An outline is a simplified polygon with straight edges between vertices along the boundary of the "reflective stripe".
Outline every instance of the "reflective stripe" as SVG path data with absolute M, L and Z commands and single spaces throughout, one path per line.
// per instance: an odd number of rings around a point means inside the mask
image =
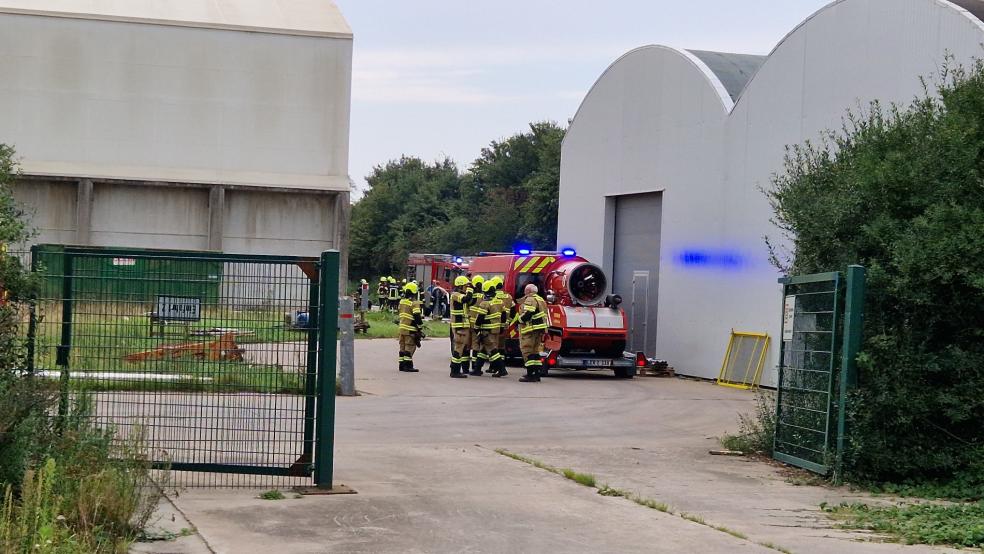
M 525 362 L 525 367 L 538 366 L 542 366 L 542 360 L 540 359 L 532 359 Z
M 555 258 L 551 257 L 544 257 L 543 261 L 531 272 L 536 274 L 540 273 L 550 264 L 556 260 Z
M 520 271 L 520 273 L 527 273 L 540 261 L 541 257 L 532 257 L 529 261 Z
M 527 259 L 527 257 L 518 257 L 514 263 L 514 270 L 519 268 Z

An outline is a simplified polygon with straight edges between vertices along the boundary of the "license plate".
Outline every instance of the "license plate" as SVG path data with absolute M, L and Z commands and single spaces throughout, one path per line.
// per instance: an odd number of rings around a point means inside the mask
M 608 367 L 612 365 L 613 361 L 609 359 L 590 359 L 584 361 L 586 366 L 591 367 Z

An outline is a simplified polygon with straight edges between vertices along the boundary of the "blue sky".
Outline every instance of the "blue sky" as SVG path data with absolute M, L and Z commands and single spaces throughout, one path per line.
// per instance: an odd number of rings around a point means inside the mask
M 566 124 L 595 80 L 611 62 L 628 50 L 644 44 L 662 44 L 685 48 L 759 54 L 766 54 L 790 30 L 829 1 L 825 0 L 610 0 L 602 3 L 579 0 L 503 0 L 479 2 L 472 0 L 335 0 L 353 28 L 355 36 L 350 164 L 350 174 L 360 190 L 373 166 L 405 154 L 432 160 L 450 156 L 463 171 L 487 143 L 525 129 L 528 122 L 547 119 Z

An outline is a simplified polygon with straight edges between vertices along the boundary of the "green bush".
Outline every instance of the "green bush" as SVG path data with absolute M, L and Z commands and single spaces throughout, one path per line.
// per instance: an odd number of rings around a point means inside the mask
M 968 69 L 945 65 L 936 85 L 906 107 L 872 105 L 862 113 L 849 115 L 841 132 L 828 134 L 820 145 L 808 143 L 788 149 L 784 172 L 776 176 L 769 194 L 775 213 L 775 221 L 794 248 L 790 255 L 773 238 L 770 243 L 775 264 L 794 274 L 839 270 L 856 263 L 869 269 L 863 348 L 859 357 L 860 385 L 849 401 L 849 450 L 845 458 L 847 474 L 857 479 L 901 482 L 961 479 L 979 498 L 984 487 L 984 307 L 984 66 L 979 60 Z
M 776 415 L 775 394 L 769 391 L 762 390 L 757 393 L 755 412 L 750 414 L 739 414 L 738 428 L 738 434 L 725 434 L 721 439 L 721 444 L 729 450 L 741 452 L 748 454 L 755 453 L 769 455 L 773 454 Z

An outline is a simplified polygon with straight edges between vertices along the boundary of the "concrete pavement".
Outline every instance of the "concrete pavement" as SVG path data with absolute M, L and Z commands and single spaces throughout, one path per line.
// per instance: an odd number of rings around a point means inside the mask
M 606 374 L 554 376 L 538 384 L 518 383 L 518 369 L 505 379 L 485 377 L 454 380 L 447 378 L 447 340 L 428 340 L 416 356 L 420 374 L 397 373 L 395 340 L 357 340 L 357 386 L 363 396 L 337 399 L 335 480 L 357 489 L 358 495 L 260 500 L 254 490 L 187 489 L 174 501 L 214 552 L 775 552 L 778 547 L 794 552 L 926 552 L 943 550 L 863 541 L 869 537 L 832 529 L 817 507 L 820 502 L 836 503 L 858 497 L 846 490 L 788 484 L 780 467 L 743 459 L 708 456 L 707 451 L 719 446 L 715 437 L 735 427 L 736 413 L 753 409 L 754 394 L 681 379 L 638 378 L 624 381 Z M 620 498 L 601 496 L 593 489 L 494 452 L 498 448 L 595 475 L 599 481 L 669 505 L 674 516 Z M 707 521 L 705 526 L 681 518 L 684 511 Z M 736 536 L 710 526 L 724 526 Z

